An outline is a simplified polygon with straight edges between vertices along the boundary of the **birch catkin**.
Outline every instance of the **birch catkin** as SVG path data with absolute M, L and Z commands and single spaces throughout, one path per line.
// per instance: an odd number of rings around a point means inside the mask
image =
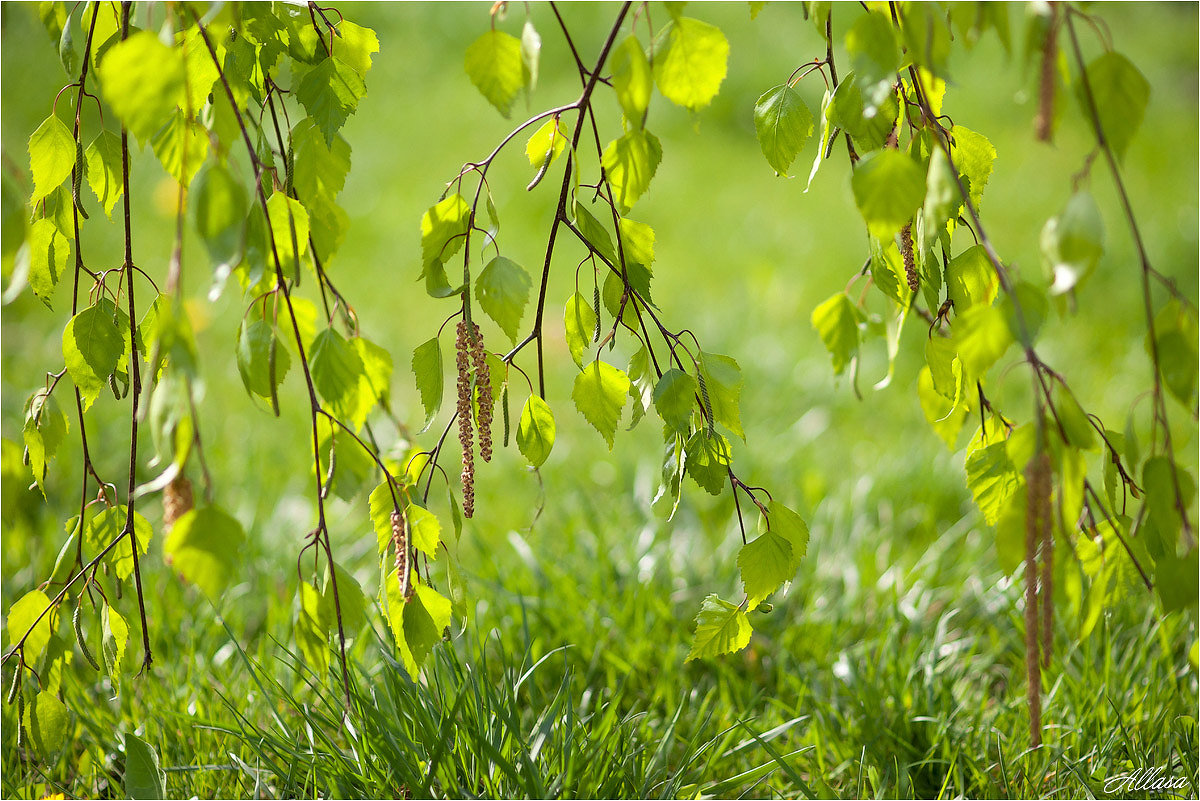
M 1052 140 L 1055 93 L 1055 72 L 1057 56 L 1058 9 L 1052 5 L 1050 19 L 1041 54 L 1041 67 L 1039 89 L 1039 105 L 1035 123 L 1036 136 L 1039 141 L 1048 142 Z
M 491 432 L 494 402 L 490 372 L 479 326 L 474 324 L 471 345 L 471 355 L 478 412 L 478 428 L 480 455 L 484 462 L 490 462 L 492 451 L 492 441 Z
M 919 289 L 919 276 L 916 268 L 910 222 L 904 226 L 900 233 L 900 245 L 908 287 L 915 294 Z
M 473 518 L 474 504 L 474 468 L 473 435 L 471 407 L 471 393 L 470 354 L 468 348 L 468 325 L 464 319 L 458 323 L 456 341 L 457 393 L 457 414 L 459 426 L 459 438 L 462 455 L 462 469 L 461 478 L 463 490 L 463 511 L 466 518 Z
M 411 561 L 409 557 L 408 533 L 407 522 L 404 516 L 397 510 L 393 510 L 391 517 L 392 539 L 395 551 L 395 562 L 398 584 L 401 598 L 406 602 L 411 598 L 414 592 L 414 587 L 411 580 Z

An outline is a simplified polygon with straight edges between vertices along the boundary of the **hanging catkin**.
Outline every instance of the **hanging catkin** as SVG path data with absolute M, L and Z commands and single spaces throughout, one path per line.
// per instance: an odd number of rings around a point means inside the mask
M 1043 142 L 1051 142 L 1053 129 L 1057 51 L 1058 9 L 1051 3 L 1051 15 L 1041 53 L 1041 67 L 1039 89 L 1039 105 L 1035 123 L 1036 138 Z
M 391 519 L 392 539 L 395 551 L 395 562 L 398 584 L 401 598 L 406 602 L 411 598 L 414 592 L 414 587 L 411 581 L 411 562 L 409 552 L 407 522 L 404 516 L 397 510 L 392 510 Z
M 471 343 L 471 354 L 478 414 L 478 428 L 480 455 L 484 462 L 490 462 L 492 451 L 492 439 L 491 432 L 494 402 L 490 372 L 480 330 L 476 323 L 473 327 L 473 337 Z
M 916 267 L 913 249 L 913 241 L 911 233 L 911 222 L 904 226 L 900 233 L 900 244 L 908 287 L 915 294 L 919 288 L 919 278 Z
M 474 460 L 472 427 L 470 357 L 468 346 L 468 325 L 464 319 L 458 323 L 456 340 L 457 394 L 457 416 L 459 424 L 459 437 L 462 455 L 462 470 L 461 477 L 463 492 L 463 511 L 466 518 L 472 518 L 474 509 Z

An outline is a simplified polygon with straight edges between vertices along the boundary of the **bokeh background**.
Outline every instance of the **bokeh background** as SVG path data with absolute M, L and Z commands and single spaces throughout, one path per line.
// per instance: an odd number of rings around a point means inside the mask
M 572 408 L 573 366 L 562 339 L 561 314 L 581 252 L 572 242 L 559 249 L 547 302 L 547 397 L 559 423 L 555 451 L 537 476 L 511 447 L 478 471 L 476 517 L 465 529 L 461 557 L 472 591 L 473 613 L 454 645 L 469 657 L 489 636 L 539 656 L 559 646 L 598 682 L 624 675 L 643 685 L 648 708 L 670 708 L 677 691 L 654 684 L 658 672 L 695 684 L 741 682 L 728 699 L 767 719 L 805 714 L 853 685 L 844 678 L 873 657 L 856 645 L 899 637 L 917 654 L 928 647 L 947 607 L 1017 649 L 1015 590 L 999 568 L 992 539 L 963 487 L 962 452 L 950 452 L 925 423 L 915 392 L 926 326 L 909 321 L 890 387 L 871 389 L 887 372 L 885 344 L 875 341 L 862 355 L 859 401 L 845 377 L 837 379 L 808 317 L 816 304 L 843 288 L 863 263 L 868 243 L 850 193 L 848 164 L 841 144 L 804 192 L 815 145 L 810 141 L 789 180 L 775 176 L 760 154 L 751 120 L 754 100 L 825 49 L 799 4 L 770 3 L 752 21 L 747 4 L 693 4 L 687 13 L 718 25 L 731 42 L 728 76 L 711 106 L 693 115 L 655 97 L 647 126 L 662 140 L 664 155 L 654 181 L 632 215 L 657 231 L 654 296 L 668 325 L 694 331 L 707 351 L 732 355 L 743 370 L 742 413 L 748 443 L 734 442 L 738 473 L 800 511 L 813 530 L 805 568 L 758 626 L 749 654 L 684 668 L 692 617 L 706 593 L 735 594 L 739 540 L 731 498 L 713 499 L 689 482 L 678 516 L 668 524 L 650 505 L 658 484 L 661 435 L 649 424 L 619 435 L 613 452 Z M 548 6 L 532 4 L 529 12 L 543 39 L 540 85 L 505 121 L 472 87 L 462 67 L 463 51 L 489 25 L 487 3 L 347 4 L 337 6 L 347 18 L 376 30 L 382 47 L 367 78 L 368 94 L 342 132 L 352 146 L 352 168 L 341 198 L 352 225 L 329 271 L 357 311 L 365 335 L 392 353 L 394 409 L 415 431 L 423 416 L 409 368 L 411 353 L 451 313 L 450 302 L 430 299 L 419 282 L 419 220 L 464 162 L 483 158 L 523 115 L 575 99 L 579 83 Z M 206 300 L 212 279 L 202 248 L 189 230 L 183 280 L 201 353 L 205 395 L 199 421 L 220 501 L 249 532 L 244 574 L 215 608 L 244 647 L 265 648 L 289 633 L 296 553 L 313 520 L 307 410 L 298 371 L 287 377 L 280 420 L 246 397 L 232 353 L 244 301 L 233 281 L 214 301 Z M 956 123 L 988 135 L 999 153 L 981 213 L 1000 255 L 1027 279 L 1042 281 L 1039 231 L 1066 201 L 1092 142 L 1073 97 L 1066 97 L 1053 145 L 1035 142 L 1036 71 L 1023 57 L 1025 7 L 1013 6 L 1011 53 L 990 32 L 970 51 L 955 47 L 944 108 Z M 1191 298 L 1197 295 L 1197 10 L 1194 4 L 1091 5 L 1153 88 L 1145 121 L 1125 160 L 1125 176 L 1153 264 Z M 1067 378 L 1086 408 L 1117 429 L 1150 380 L 1136 262 L 1111 181 L 1097 162 L 1089 184 L 1105 216 L 1106 253 L 1090 283 L 1042 330 L 1041 353 Z M 67 79 L 30 7 L 3 4 L 3 145 L 5 170 L 28 171 L 27 141 Z M 213 683 L 236 686 L 238 667 L 213 607 L 162 569 L 157 537 L 147 570 L 151 612 L 165 647 L 155 675 L 168 678 L 207 670 Z M 3 594 L 5 605 L 45 576 L 77 499 L 79 446 L 67 444 L 52 464 L 47 501 L 8 481 L 3 492 L 19 511 L 4 523 Z M 19 444 L 24 400 L 62 363 L 59 340 L 70 298 L 64 281 L 49 312 L 27 291 L 2 310 L 0 433 Z M 557 169 L 532 193 L 522 136 L 491 172 L 503 253 L 537 273 L 557 192 Z M 156 278 L 164 274 L 173 228 L 174 190 L 148 148 L 133 160 L 134 259 Z M 333 505 L 335 551 L 371 595 L 379 584 L 364 497 Z M 120 476 L 127 453 L 127 408 L 108 399 L 96 404 L 89 433 L 103 473 Z M 585 61 L 595 56 L 616 6 L 569 3 L 561 9 Z M 994 394 L 1009 417 L 1026 418 L 1026 373 L 995 369 Z M 94 267 L 120 264 L 120 230 L 94 218 L 86 235 Z M 1195 474 L 1195 425 L 1176 403 L 1178 448 Z M 602 140 L 619 136 L 619 106 L 603 90 L 597 107 Z M 1004 706 L 1021 701 L 1004 668 L 983 693 Z M 855 752 L 872 724 L 850 711 L 841 722 Z M 798 87 L 815 114 L 825 87 L 814 73 Z M 178 707 L 218 708 L 203 691 L 179 691 Z M 500 27 L 519 36 L 525 9 L 513 4 Z M 370 674 L 381 658 L 366 642 L 355 652 Z M 1186 632 L 1164 644 L 1169 662 L 1180 660 Z M 496 351 L 507 340 L 488 322 L 484 333 Z M 1082 28 L 1085 51 L 1099 54 L 1096 36 Z M 446 417 L 415 442 L 429 448 Z M 853 14 L 834 12 L 836 36 Z M 188 655 L 189 665 L 173 664 L 173 647 Z M 198 642 L 214 644 L 210 654 L 190 650 Z M 782 685 L 780 672 L 806 678 Z M 757 681 L 768 700 L 746 688 Z

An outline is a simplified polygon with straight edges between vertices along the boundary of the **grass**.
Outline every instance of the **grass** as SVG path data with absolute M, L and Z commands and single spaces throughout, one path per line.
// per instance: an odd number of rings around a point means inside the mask
M 218 498 L 251 532 L 238 581 L 215 606 L 173 577 L 152 545 L 146 573 L 155 663 L 151 674 L 110 683 L 76 658 L 62 692 L 74 715 L 72 744 L 50 764 L 22 763 L 12 708 L 4 708 L 2 795 L 122 796 L 125 731 L 157 748 L 172 796 L 725 797 L 1105 797 L 1106 778 L 1153 765 L 1188 781 L 1184 796 L 1197 796 L 1196 609 L 1164 618 L 1144 594 L 1131 593 L 1080 643 L 1077 599 L 1060 592 L 1054 660 L 1046 674 L 1045 747 L 1029 750 L 1019 586 L 999 568 L 995 541 L 962 488 L 962 461 L 931 434 L 911 393 L 925 332 L 909 327 L 892 386 L 857 403 L 845 381 L 835 382 L 807 315 L 861 264 L 863 245 L 842 162 L 831 160 L 806 196 L 797 181 L 774 180 L 754 145 L 747 104 L 820 49 L 809 25 L 781 3 L 750 22 L 743 6 L 696 6 L 692 13 L 718 22 L 733 42 L 729 76 L 715 104 L 695 118 L 657 103 L 652 112 L 666 158 L 637 214 L 659 232 L 655 293 L 669 323 L 693 327 L 709 350 L 734 355 L 746 374 L 741 406 L 749 443 L 734 445 L 740 469 L 802 512 L 813 533 L 800 576 L 755 621 L 756 635 L 747 651 L 712 662 L 685 662 L 694 613 L 707 592 L 734 593 L 738 539 L 731 502 L 691 490 L 670 523 L 653 507 L 660 437 L 648 424 L 621 436 L 613 454 L 569 408 L 570 361 L 555 329 L 548 336 L 549 398 L 560 424 L 554 455 L 537 476 L 508 451 L 480 472 L 478 514 L 459 544 L 473 603 L 414 684 L 398 665 L 378 615 L 351 643 L 353 710 L 346 716 L 338 676 L 315 676 L 292 651 L 296 550 L 313 517 L 303 403 L 295 374 L 285 383 L 283 419 L 271 421 L 245 397 L 228 351 L 243 302 L 234 290 L 192 307 L 208 390 L 200 421 L 217 477 Z M 416 221 L 460 162 L 486 153 L 511 124 L 487 112 L 461 73 L 460 54 L 486 22 L 480 9 L 412 5 L 401 8 L 344 7 L 347 17 L 378 28 L 383 45 L 368 82 L 372 92 L 347 130 L 355 161 L 344 197 L 354 231 L 333 266 L 371 336 L 394 354 L 396 407 L 415 420 L 419 403 L 404 366 L 413 347 L 429 337 L 446 310 L 418 294 Z M 1156 263 L 1196 297 L 1195 9 L 1105 7 L 1119 43 L 1153 84 L 1147 131 L 1126 157 L 1131 191 Z M 982 42 L 946 98 L 957 122 L 989 134 L 1000 153 L 983 212 L 1005 256 L 1036 271 L 1038 230 L 1063 202 L 1086 147 L 1085 131 L 1064 123 L 1054 148 L 1030 148 L 1031 105 L 1020 67 L 991 39 Z M 1139 307 L 1129 289 L 1131 250 L 1107 182 L 1092 179 L 1110 235 L 1107 254 L 1075 315 L 1057 314 L 1043 345 L 1093 411 L 1118 429 L 1147 379 Z M 77 444 L 56 457 L 46 501 L 5 482 L 3 606 L 47 575 L 79 482 Z M 4 149 L 17 163 L 60 81 L 51 51 L 25 13 L 4 7 Z M 51 315 L 27 295 L 3 309 L 3 437 L 20 442 L 21 406 L 45 369 L 57 366 L 63 293 Z M 537 264 L 551 198 L 519 189 L 529 180 L 519 155 L 494 173 L 507 256 Z M 363 498 L 332 504 L 334 551 L 371 595 L 378 583 Z M 137 253 L 148 263 L 168 252 L 154 178 L 134 185 Z M 97 404 L 90 433 L 105 472 L 119 474 L 127 430 L 112 402 Z M 543 7 L 534 12 L 546 42 L 538 108 L 576 92 Z M 582 51 L 598 47 L 607 7 L 573 7 Z M 199 253 L 187 251 L 185 289 L 202 298 L 211 282 Z M 1179 408 L 1179 449 L 1195 473 L 1195 429 Z M 1022 381 L 1008 376 L 997 387 L 1006 408 L 1023 409 Z M 864 389 L 887 370 L 879 352 L 864 359 Z M 96 233 L 100 261 L 116 252 L 115 225 Z M 134 163 L 138 175 L 158 174 L 148 151 Z M 550 297 L 566 298 L 569 279 L 555 277 Z M 136 633 L 125 664 L 137 662 Z

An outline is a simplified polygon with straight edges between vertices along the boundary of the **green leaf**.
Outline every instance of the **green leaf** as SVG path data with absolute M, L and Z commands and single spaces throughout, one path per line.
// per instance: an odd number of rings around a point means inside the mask
M 105 667 L 115 685 L 119 682 L 123 657 L 129 637 L 129 626 L 122 615 L 106 603 L 103 608 L 102 615 L 102 648 Z
M 951 217 L 956 216 L 957 211 L 962 204 L 962 197 L 956 181 L 956 177 L 943 150 L 936 148 L 931 152 L 926 182 L 927 189 L 922 211 L 924 231 L 927 241 L 931 241 L 936 231 L 942 228 Z
M 190 191 L 195 193 L 192 205 L 196 229 L 217 269 L 230 269 L 240 261 L 243 250 L 243 234 L 248 207 L 245 189 L 226 165 L 217 160 L 206 165 L 202 172 L 196 177 Z
M 656 409 L 666 425 L 678 433 L 687 434 L 698 389 L 698 382 L 687 373 L 672 367 L 662 375 L 654 389 L 653 398 Z
M 366 94 L 365 82 L 359 72 L 339 59 L 329 57 L 303 75 L 294 89 L 296 98 L 304 107 L 324 136 L 326 145 L 332 149 L 334 137 L 346 120 L 356 109 L 359 102 Z
M 299 259 L 307 249 L 309 234 L 309 217 L 304 207 L 296 200 L 287 196 L 282 192 L 275 192 L 268 201 L 267 206 L 270 234 L 274 240 L 275 252 L 278 256 L 280 267 L 285 271 L 293 270 L 298 272 Z
M 70 176 L 75 163 L 75 142 L 71 132 L 64 123 L 52 114 L 31 135 L 28 144 L 30 167 L 34 188 L 29 204 L 35 206 L 44 197 L 60 185 Z
M 465 57 L 465 69 L 471 81 L 481 93 L 504 117 L 508 118 L 514 98 L 526 84 L 526 72 L 522 61 L 521 44 L 517 38 L 498 30 L 490 30 L 478 38 L 467 49 Z
M 1200 340 L 1200 330 L 1195 313 L 1183 304 L 1172 299 L 1156 316 L 1154 322 L 1155 341 L 1159 366 L 1163 381 L 1168 390 L 1182 403 L 1190 406 L 1197 389 L 1197 366 L 1200 362 L 1198 347 Z M 1149 353 L 1149 343 L 1147 338 L 1147 350 Z
M 1091 195 L 1085 191 L 1078 191 L 1072 195 L 1060 214 L 1048 220 L 1042 230 L 1040 241 L 1043 261 L 1052 274 L 1053 280 L 1050 292 L 1055 295 L 1067 292 L 1091 275 L 1103 255 L 1105 232 L 1100 210 Z
M 497 256 L 488 263 L 476 280 L 476 295 L 480 308 L 492 318 L 510 338 L 514 344 L 517 339 L 524 308 L 528 302 L 532 282 L 524 268 L 504 256 Z
M 125 766 L 124 783 L 125 795 L 133 799 L 159 799 L 165 797 L 165 774 L 160 767 L 158 753 L 151 745 L 130 733 L 126 733 L 124 737 Z
M 107 547 L 124 531 L 128 517 L 128 507 L 123 505 L 107 507 L 86 523 L 84 531 L 84 541 L 88 551 L 98 551 Z M 108 554 L 105 559 L 113 568 L 118 579 L 126 579 L 134 572 L 134 557 L 129 536 L 123 536 L 120 541 Z M 153 534 L 153 527 L 141 514 L 135 511 L 133 517 L 133 531 L 137 544 L 139 558 L 147 553 Z
M 850 298 L 843 293 L 838 293 L 818 306 L 813 312 L 811 322 L 832 358 L 834 374 L 840 375 L 857 354 L 859 342 L 858 321 L 858 314 Z
M 334 564 L 337 586 L 337 599 L 340 604 L 343 628 L 347 637 L 352 636 L 361 629 L 366 620 L 367 605 L 365 596 L 357 580 L 342 568 L 342 565 Z M 333 582 L 328 572 L 326 572 L 322 593 L 322 604 L 327 610 L 326 614 L 333 623 L 332 629 L 336 627 L 337 614 L 334 602 Z
M 539 62 L 541 46 L 541 38 L 531 20 L 527 18 L 522 29 L 520 45 L 524 82 L 530 93 L 536 88 L 539 70 Z
M 138 31 L 125 40 L 117 43 L 104 55 L 97 70 L 103 96 L 129 131 L 143 144 L 170 120 L 182 98 L 185 81 L 185 70 L 181 51 L 162 44 L 156 35 L 148 31 Z
M 696 629 L 692 647 L 685 661 L 690 661 L 697 658 L 709 658 L 740 650 L 748 645 L 752 631 L 747 615 L 739 606 L 724 600 L 711 593 L 704 600 L 700 611 L 696 618 Z
M 365 76 L 372 66 L 372 55 L 380 50 L 378 38 L 375 31 L 343 19 L 337 26 L 338 37 L 334 41 L 334 57 L 352 68 L 361 75 Z
M 326 208 L 335 204 L 336 197 L 343 189 L 351 164 L 351 148 L 342 136 L 336 135 L 328 142 L 312 119 L 304 118 L 293 127 L 291 135 L 294 162 L 293 181 L 298 199 L 309 209 Z
M 392 540 L 391 513 L 395 510 L 395 501 L 386 480 L 380 484 L 369 495 L 368 503 L 369 513 L 377 539 L 378 554 L 382 555 L 386 552 Z
M 1118 160 L 1122 160 L 1144 117 L 1150 94 L 1150 84 L 1138 69 L 1124 56 L 1114 51 L 1109 51 L 1088 64 L 1086 78 L 1091 90 L 1104 136 Z M 1085 118 L 1090 120 L 1092 112 L 1086 98 L 1084 84 L 1080 81 L 1077 87 Z
M 726 75 L 729 50 L 729 43 L 719 28 L 699 20 L 685 17 L 676 17 L 669 28 L 665 49 L 655 53 L 653 74 L 660 92 L 673 103 L 695 111 L 707 106 L 716 95 Z
M 949 261 L 945 276 L 948 298 L 954 302 L 954 309 L 960 315 L 975 305 L 987 306 L 993 303 L 999 291 L 999 279 L 983 245 L 974 245 Z
M 1090 420 L 1071 391 L 1067 388 L 1060 384 L 1055 384 L 1052 394 L 1057 418 L 1061 423 L 1065 431 L 1067 443 L 1082 450 L 1094 450 L 1097 442 Z
M 38 693 L 32 704 L 25 705 L 24 726 L 29 741 L 44 762 L 51 763 L 68 740 L 68 725 L 70 721 L 70 711 L 53 693 L 45 690 Z
M 1195 498 L 1195 484 L 1190 474 L 1174 465 L 1170 459 L 1164 456 L 1155 456 L 1146 460 L 1142 470 L 1142 483 L 1146 496 L 1146 504 L 1150 518 L 1158 532 L 1167 553 L 1173 553 L 1182 527 L 1182 522 L 1177 504 L 1177 495 L 1182 498 L 1185 505 L 1191 505 Z
M 110 300 L 103 298 L 94 305 L 78 313 L 68 323 L 63 332 L 63 354 L 68 373 L 83 397 L 85 411 L 105 387 L 109 378 L 117 368 L 127 344 L 119 324 L 124 315 L 119 313 Z M 126 319 L 125 330 L 129 326 Z
M 424 508 L 412 502 L 405 509 L 405 514 L 408 520 L 410 533 L 410 541 L 414 547 L 432 559 L 436 558 L 441 540 L 441 526 L 436 516 Z
M 32 590 L 24 595 L 9 608 L 6 620 L 7 635 L 10 648 L 24 636 L 28 635 L 25 640 L 24 655 L 27 662 L 33 663 L 44 651 L 57 625 L 57 608 L 46 614 L 35 625 L 35 621 L 51 604 L 50 600 L 41 590 Z
M 925 174 L 912 158 L 897 150 L 886 149 L 869 153 L 862 158 L 854 169 L 851 183 L 856 204 L 867 224 L 871 234 L 882 240 L 889 239 L 911 220 L 914 214 L 923 204 L 925 193 Z
M 955 322 L 953 338 L 964 372 L 964 379 L 968 384 L 981 377 L 1005 352 L 1013 339 L 1003 312 L 997 308 L 982 305 L 972 307 L 958 317 Z
M 1197 549 L 1193 548 L 1181 559 L 1172 554 L 1158 560 L 1155 567 L 1154 585 L 1163 604 L 1164 612 L 1169 613 L 1195 606 L 1200 595 L 1200 588 Z
M 620 240 L 627 266 L 638 265 L 648 268 L 654 262 L 656 236 L 654 230 L 648 225 L 623 216 L 619 221 Z M 640 286 L 637 277 L 637 271 L 630 269 L 629 274 L 631 283 L 645 299 L 649 300 L 649 287 L 648 280 L 644 286 Z
M 389 397 L 391 376 L 394 368 L 391 355 L 387 350 L 364 337 L 353 337 L 350 342 L 364 366 L 364 376 L 361 382 L 360 391 L 365 398 L 364 403 L 369 400 L 372 407 L 376 403 L 386 405 Z
M 602 158 L 602 166 L 613 190 L 616 202 L 623 212 L 627 212 L 648 188 L 662 157 L 661 144 L 657 138 L 647 130 L 633 129 L 608 144 Z
M 918 395 L 922 409 L 927 420 L 949 449 L 954 450 L 958 435 L 965 420 L 966 410 L 964 405 L 946 397 L 936 390 L 929 367 L 922 367 L 918 377 Z M 957 378 L 961 383 L 961 365 L 956 370 Z
M 568 348 L 572 358 L 581 370 L 584 366 L 584 353 L 591 344 L 596 324 L 596 315 L 589 301 L 581 294 L 576 292 L 567 302 L 564 314 L 565 337 Z
M 584 417 L 606 440 L 611 451 L 614 444 L 614 437 L 624 406 L 628 399 L 630 380 L 623 371 L 597 359 L 576 376 L 572 393 L 575 406 Z
M 85 152 L 86 174 L 89 185 L 104 209 L 107 216 L 111 219 L 112 210 L 123 193 L 120 137 L 108 131 L 102 131 L 91 143 Z
M 409 675 L 414 681 L 418 678 L 420 669 L 435 644 L 442 639 L 444 631 L 450 626 L 452 603 L 432 589 L 421 583 L 415 570 L 411 579 L 415 589 L 414 595 L 406 601 L 401 595 L 396 571 L 392 570 L 388 575 L 385 592 L 388 621 L 397 643 L 402 663 Z
M 531 395 L 524 406 L 519 421 L 516 438 L 519 450 L 533 466 L 540 467 L 548 457 L 554 445 L 556 433 L 556 426 L 552 411 L 543 399 L 536 395 Z
M 237 350 L 237 366 L 247 392 L 268 399 L 276 397 L 276 388 L 281 385 L 290 367 L 290 357 L 286 348 L 281 345 L 271 324 L 263 320 L 252 320 L 249 325 L 243 324 L 240 329 Z M 272 366 L 272 351 L 274 355 L 274 363 Z
M 72 247 L 70 242 L 49 219 L 40 219 L 33 222 L 28 231 L 29 261 L 28 283 L 34 292 L 47 308 L 52 308 L 50 299 L 59 280 L 67 268 L 67 263 Z
M 845 37 L 845 45 L 850 58 L 850 66 L 856 77 L 856 81 L 866 96 L 867 107 L 878 107 L 890 92 L 901 64 L 901 52 L 896 33 L 890 20 L 882 13 L 870 12 L 859 17 Z
M 686 471 L 701 488 L 713 495 L 720 495 L 728 478 L 728 471 L 731 460 L 731 450 L 728 442 L 724 436 L 717 432 L 710 432 L 702 427 L 694 433 L 688 441 L 685 448 L 686 462 Z
M 768 529 L 739 550 L 737 562 L 747 600 L 750 611 L 795 574 L 790 568 L 792 557 L 792 546 L 788 540 Z
M 979 448 L 968 454 L 965 464 L 967 486 L 988 525 L 995 525 L 1009 500 L 1023 485 L 1019 471 L 1010 458 L 1006 441 L 999 441 L 987 446 Z
M 651 365 L 647 348 L 643 344 L 631 357 L 627 373 L 631 381 L 630 390 L 630 397 L 634 402 L 631 408 L 631 421 L 627 430 L 633 430 L 653 404 L 653 394 L 658 378 Z
M 332 618 L 327 612 L 331 611 L 323 601 L 321 594 L 308 581 L 302 581 L 298 589 L 299 600 L 294 627 L 294 636 L 305 662 L 321 677 L 328 671 L 330 660 L 328 637 Z
M 789 542 L 791 549 L 791 560 L 789 564 L 789 571 L 792 575 L 799 568 L 801 559 L 806 555 L 809 538 L 809 530 L 803 519 L 794 510 L 772 499 L 768 505 L 770 517 L 768 523 L 768 530 L 779 535 Z
M 593 250 L 614 266 L 618 266 L 618 259 L 608 231 L 584 206 L 580 205 L 576 207 L 576 215 L 575 224 Z
M 531 167 L 540 169 L 549 157 L 549 165 L 553 163 L 566 147 L 569 140 L 570 135 L 560 118 L 556 116 L 546 121 L 527 141 L 525 152 Z
M 735 360 L 728 356 L 701 352 L 700 357 L 699 372 L 704 381 L 701 385 L 701 393 L 707 392 L 708 402 L 716 422 L 721 424 L 745 441 L 745 436 L 740 417 L 740 394 L 743 383 L 740 368 Z
M 435 336 L 413 350 L 412 369 L 416 379 L 416 383 L 426 415 L 420 434 L 428 430 L 440 409 L 443 397 L 443 364 L 439 339 Z
M 653 78 L 651 68 L 642 47 L 635 36 L 631 35 L 616 47 L 610 60 L 612 71 L 613 86 L 625 117 L 635 128 L 641 128 L 650 101 L 653 88 Z
M 53 458 L 59 446 L 65 438 L 69 426 L 67 417 L 60 407 L 56 398 L 39 389 L 26 405 L 26 410 L 23 437 L 29 458 L 29 463 L 35 479 L 45 498 L 44 481 L 47 463 Z
M 187 581 L 199 587 L 214 603 L 218 601 L 232 578 L 236 575 L 240 560 L 238 554 L 246 537 L 239 521 L 215 506 L 204 506 L 192 509 L 175 522 L 164 545 L 164 560 Z
M 313 381 L 319 395 L 332 413 L 356 430 L 362 427 L 367 415 L 374 403 L 368 392 L 364 392 L 365 367 L 361 358 L 353 345 L 332 328 L 328 328 L 316 335 L 310 350 L 310 368 Z
M 952 153 L 953 161 L 961 176 L 965 177 L 969 199 L 977 211 L 981 205 L 983 193 L 992 172 L 997 153 L 995 148 L 986 137 L 959 125 L 954 125 L 951 132 L 953 142 Z
M 423 265 L 422 276 L 426 275 L 432 265 L 439 265 L 447 261 L 462 247 L 469 220 L 470 208 L 467 202 L 461 195 L 456 194 L 443 199 L 426 211 L 421 221 L 421 238 Z
M 761 150 L 768 163 L 781 175 L 786 176 L 793 161 L 813 132 L 813 116 L 798 94 L 789 85 L 785 84 L 776 87 L 763 94 L 756 103 L 754 110 L 754 123 Z
M 169 175 L 185 186 L 189 184 L 206 159 L 209 145 L 207 131 L 197 123 L 186 118 L 182 111 L 176 110 L 168 123 L 153 136 L 151 140 L 153 151 Z

